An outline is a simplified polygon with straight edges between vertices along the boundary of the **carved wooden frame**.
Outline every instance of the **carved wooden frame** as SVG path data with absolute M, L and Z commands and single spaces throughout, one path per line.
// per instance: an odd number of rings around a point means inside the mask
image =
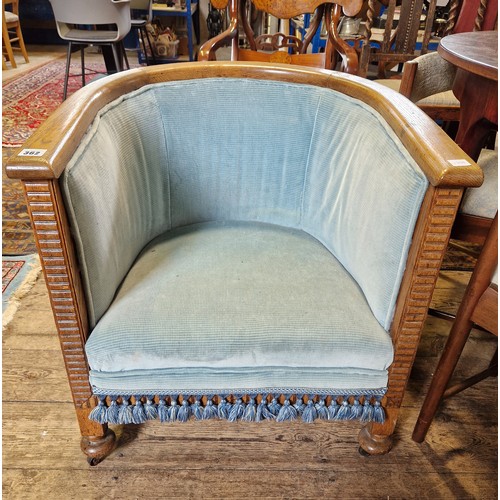
M 86 305 L 77 260 L 58 179 L 98 111 L 113 100 L 145 85 L 163 81 L 217 77 L 269 79 L 328 87 L 368 103 L 381 115 L 400 138 L 430 182 L 417 223 L 406 269 L 398 297 L 391 333 L 395 349 L 395 359 L 389 370 L 388 392 L 383 402 L 387 416 L 385 424 L 370 423 L 362 429 L 359 438 L 361 447 L 370 454 L 386 453 L 391 447 L 392 435 L 441 263 L 464 187 L 481 185 L 482 173 L 479 167 L 438 128 L 433 121 L 403 97 L 391 90 L 349 75 L 287 65 L 225 62 L 221 63 L 208 62 L 143 68 L 112 76 L 83 89 L 65 102 L 24 144 L 23 151 L 42 150 L 41 156 L 26 156 L 18 151 L 8 162 L 6 168 L 9 177 L 21 179 L 25 190 L 28 209 L 43 269 L 82 437 L 82 448 L 91 463 L 97 463 L 111 451 L 114 445 L 114 434 L 106 426 L 90 421 L 87 416 L 96 402 L 91 392 L 84 346 L 89 333 Z M 451 159 L 469 163 L 467 167 L 450 165 Z
M 224 32 L 209 40 L 200 47 L 198 61 L 205 61 L 216 60 L 216 51 L 222 46 L 231 45 L 231 61 L 246 61 L 277 62 L 329 69 L 334 69 L 339 57 L 342 61 L 341 70 L 354 75 L 358 72 L 358 56 L 356 50 L 344 41 L 339 35 L 337 29 L 342 10 L 348 15 L 355 15 L 361 7 L 361 2 L 349 2 L 345 0 L 303 0 L 298 2 L 291 0 L 251 0 L 257 9 L 261 10 L 281 19 L 289 19 L 303 13 L 314 13 L 307 34 L 303 41 L 296 39 L 294 45 L 291 41 L 297 37 L 280 34 L 287 39 L 288 45 L 276 45 L 266 44 L 265 49 L 278 51 L 272 54 L 259 51 L 262 47 L 260 37 L 256 38 L 246 16 L 244 14 L 246 5 L 250 0 L 228 0 L 229 6 L 229 26 Z M 307 49 L 320 26 L 323 18 L 328 31 L 328 39 L 324 53 L 307 54 Z M 239 26 L 241 26 L 246 36 L 251 49 L 243 49 L 238 46 Z M 277 50 L 281 47 L 294 47 L 293 54 Z M 268 39 L 271 35 L 265 35 Z

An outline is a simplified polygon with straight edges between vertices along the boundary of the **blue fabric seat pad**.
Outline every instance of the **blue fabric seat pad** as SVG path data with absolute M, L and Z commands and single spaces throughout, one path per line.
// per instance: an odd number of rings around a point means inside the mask
M 359 286 L 333 255 L 320 242 L 303 231 L 264 223 L 242 222 L 210 222 L 191 225 L 166 232 L 151 242 L 140 255 L 123 282 L 112 304 L 97 324 L 86 344 L 86 351 L 91 370 L 91 383 L 96 394 L 222 394 L 271 392 L 328 394 L 385 388 L 387 381 L 387 369 L 393 358 L 392 341 L 373 314 Z

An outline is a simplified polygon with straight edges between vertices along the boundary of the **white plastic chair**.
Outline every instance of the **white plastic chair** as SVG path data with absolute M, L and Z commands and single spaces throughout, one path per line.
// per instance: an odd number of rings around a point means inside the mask
M 72 48 L 73 43 L 81 45 L 82 87 L 85 83 L 84 48 L 88 45 L 111 45 L 115 67 L 120 71 L 123 67 L 121 57 L 123 56 L 128 69 L 128 63 L 123 46 L 122 40 L 129 32 L 131 28 L 130 0 L 87 0 L 83 2 L 79 0 L 50 0 L 54 14 L 57 30 L 60 37 L 69 42 L 67 55 L 66 70 L 64 86 L 63 99 L 66 99 Z
M 151 53 L 151 57 L 154 65 L 156 61 L 153 45 L 147 29 L 147 23 L 152 22 L 152 0 L 130 0 L 131 18 L 131 27 L 137 30 L 139 35 L 141 38 L 146 64 L 149 65 L 149 59 L 146 47 L 146 39 Z

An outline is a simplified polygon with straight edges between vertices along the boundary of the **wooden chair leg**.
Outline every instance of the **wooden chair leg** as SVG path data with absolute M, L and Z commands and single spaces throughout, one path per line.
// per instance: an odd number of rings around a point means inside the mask
M 380 455 L 388 453 L 391 450 L 393 442 L 393 435 L 399 412 L 399 408 L 385 408 L 386 418 L 384 423 L 380 424 L 372 422 L 363 427 L 359 433 L 358 440 L 360 447 L 360 453 L 368 455 Z
M 412 439 L 417 442 L 423 442 L 445 392 L 469 336 L 470 332 L 474 325 L 470 318 L 481 296 L 488 287 L 496 264 L 496 258 L 498 250 L 498 228 L 496 215 L 477 264 L 457 313 L 455 321 L 451 329 L 443 352 L 432 380 L 414 429 Z
M 18 25 L 16 28 L 16 35 L 21 51 L 26 63 L 29 63 L 29 59 L 27 51 L 25 46 L 23 37 L 21 29 L 22 28 Z
M 115 434 L 112 430 L 108 428 L 107 424 L 99 424 L 88 419 L 91 409 L 90 407 L 76 408 L 78 421 L 80 426 L 81 436 L 81 448 L 83 452 L 87 457 L 88 463 L 93 466 L 99 463 L 111 453 L 115 446 L 116 438 Z
M 4 44 L 8 59 L 13 68 L 17 68 L 17 66 L 10 41 L 8 30 L 6 26 L 7 25 L 3 25 L 2 31 L 3 33 L 3 44 Z

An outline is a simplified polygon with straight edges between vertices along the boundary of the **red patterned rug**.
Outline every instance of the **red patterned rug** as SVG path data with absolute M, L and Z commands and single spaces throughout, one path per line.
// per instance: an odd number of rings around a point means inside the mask
M 3 85 L 2 120 L 2 187 L 3 191 L 2 204 L 2 255 L 23 255 L 36 252 L 35 246 L 21 184 L 15 180 L 8 179 L 5 174 L 5 167 L 6 161 L 12 154 L 13 148 L 21 146 L 24 142 L 62 102 L 65 62 L 61 60 L 55 60 L 30 72 L 8 82 Z M 87 82 L 96 77 L 95 72 L 104 72 L 104 63 L 90 63 L 85 66 L 91 71 L 86 77 Z M 81 77 L 75 76 L 69 78 L 68 95 L 72 94 L 81 87 Z M 72 67 L 70 73 L 76 74 L 80 71 L 79 64 L 75 63 Z

